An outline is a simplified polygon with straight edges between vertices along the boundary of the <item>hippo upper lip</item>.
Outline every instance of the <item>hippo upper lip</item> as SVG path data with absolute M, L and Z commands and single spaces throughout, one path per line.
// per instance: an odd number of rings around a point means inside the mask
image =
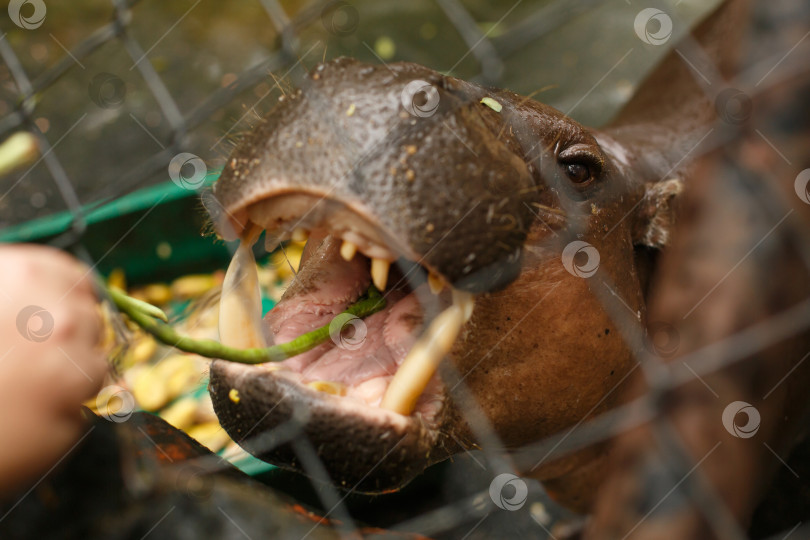
M 335 204 L 364 219 L 380 237 L 369 243 L 389 249 L 392 255 L 406 257 L 443 276 L 453 287 L 475 294 L 499 290 L 515 279 L 520 271 L 522 248 L 534 217 L 527 203 L 555 204 L 557 196 L 541 182 L 528 151 L 536 146 L 536 133 L 523 121 L 527 114 L 549 116 L 553 111 L 532 109 L 525 99 L 509 92 L 486 89 L 407 62 L 375 67 L 346 59 L 340 59 L 320 66 L 250 132 L 232 153 L 214 188 L 213 216 L 219 233 L 226 239 L 235 239 L 249 220 L 248 208 L 292 191 L 307 192 L 319 199 L 321 210 Z M 423 115 L 402 104 L 416 80 L 438 98 L 438 107 Z M 485 95 L 503 104 L 499 113 L 480 101 Z M 311 217 L 311 208 L 297 215 Z

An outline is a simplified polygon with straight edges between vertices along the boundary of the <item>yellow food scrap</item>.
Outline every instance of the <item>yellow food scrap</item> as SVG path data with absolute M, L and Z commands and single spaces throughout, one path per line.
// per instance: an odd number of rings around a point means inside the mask
M 107 283 L 109 288 L 116 288 L 122 291 L 126 291 L 126 280 L 124 270 L 118 267 L 112 270 L 109 275 L 107 279 Z
M 292 277 L 293 271 L 297 272 L 299 267 L 303 248 L 300 244 L 290 243 L 285 248 L 274 253 L 271 259 L 272 264 L 276 271 L 279 278 L 285 280 Z
M 198 424 L 193 426 L 187 430 L 187 434 L 211 450 L 211 451 L 216 452 L 225 447 L 231 441 L 227 434 L 216 421 Z
M 141 334 L 140 337 L 133 340 L 126 352 L 122 361 L 122 367 L 127 368 L 134 365 L 141 364 L 149 360 L 155 353 L 157 349 L 157 344 L 155 340 L 151 335 Z
M 152 284 L 141 287 L 132 291 L 130 295 L 134 298 L 141 300 L 154 305 L 162 305 L 168 303 L 172 298 L 172 291 L 167 284 Z
M 163 380 L 170 398 L 172 399 L 197 387 L 202 377 L 201 373 L 203 368 L 197 364 L 194 356 L 183 354 L 175 354 L 167 357 L 154 367 L 158 376 Z
M 132 391 L 136 401 L 143 409 L 153 412 L 158 410 L 164 406 L 169 400 L 169 394 L 166 386 L 166 382 L 161 378 L 155 369 L 147 368 L 138 372 L 135 378 Z
M 342 383 L 330 381 L 314 381 L 307 383 L 307 386 L 317 391 L 333 395 L 345 396 L 347 392 L 347 387 Z
M 197 400 L 192 397 L 186 397 L 177 401 L 159 413 L 159 416 L 167 422 L 178 429 L 185 430 L 189 428 L 193 425 L 197 413 L 198 405 Z
M 228 396 L 231 401 L 236 404 L 238 404 L 239 403 L 241 398 L 237 389 L 233 388 L 229 392 Z
M 353 103 L 351 104 L 350 104 L 346 112 L 346 116 L 349 117 L 350 117 L 355 113 L 356 109 L 356 105 Z
M 481 103 L 487 106 L 496 112 L 501 112 L 503 106 L 499 102 L 494 99 L 490 97 L 485 97 L 481 99 Z
M 201 296 L 210 290 L 218 284 L 217 278 L 211 274 L 195 274 L 180 277 L 173 281 L 170 287 L 172 294 L 179 299 L 187 299 Z

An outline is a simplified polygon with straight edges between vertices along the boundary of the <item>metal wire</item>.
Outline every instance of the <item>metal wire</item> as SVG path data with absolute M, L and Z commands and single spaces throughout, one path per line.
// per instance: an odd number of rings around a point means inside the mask
M 69 177 L 48 140 L 34 122 L 35 95 L 48 89 L 106 43 L 119 39 L 171 127 L 167 146 L 144 160 L 99 194 L 101 198 L 116 196 L 140 184 L 151 175 L 166 168 L 171 158 L 185 147 L 190 132 L 200 126 L 247 88 L 264 79 L 268 72 L 289 71 L 297 65 L 302 54 L 299 31 L 317 19 L 334 1 L 313 2 L 291 20 L 277 0 L 258 0 L 280 38 L 280 49 L 239 74 L 233 83 L 215 91 L 184 116 L 176 100 L 129 29 L 137 13 L 139 0 L 112 0 L 113 19 L 72 48 L 70 52 L 31 81 L 5 35 L 0 40 L 0 55 L 8 68 L 20 93 L 16 108 L 0 120 L 0 139 L 19 129 L 27 129 L 36 135 L 49 173 L 73 219 L 70 229 L 52 241 L 54 245 L 75 251 L 80 257 L 88 257 L 81 243 L 86 227 L 75 180 Z M 698 371 L 684 371 L 683 365 L 664 366 L 651 355 L 640 355 L 637 360 L 654 390 L 642 398 L 580 422 L 571 429 L 513 451 L 511 459 L 505 459 L 499 439 L 463 383 L 463 374 L 451 373 L 450 383 L 459 387 L 458 396 L 468 402 L 472 409 L 467 419 L 475 432 L 491 471 L 501 472 L 525 468 L 562 457 L 652 421 L 666 462 L 679 478 L 696 466 L 664 415 L 662 395 L 750 356 L 752 352 L 800 332 L 810 324 L 810 312 L 806 302 L 728 339 L 692 353 L 688 358 Z M 459 0 L 434 0 L 470 49 L 480 68 L 479 80 L 496 86 L 503 78 L 505 58 L 600 2 L 596 0 L 560 1 L 552 3 L 492 39 L 482 31 L 472 13 Z M 482 493 L 473 494 L 399 524 L 398 529 L 440 534 L 487 518 L 493 508 L 480 506 Z M 294 450 L 311 477 L 328 486 L 328 475 L 311 443 L 300 435 L 305 421 L 296 417 L 254 443 L 269 448 L 292 441 Z M 694 498 L 719 538 L 739 538 L 744 536 L 707 481 L 698 476 L 688 483 L 687 493 Z M 609 282 L 594 291 L 618 329 L 627 329 L 640 324 L 617 299 Z M 342 535 L 348 536 L 357 531 L 341 494 L 332 487 L 320 491 L 323 505 L 340 518 Z M 810 244 L 806 230 L 797 225 L 791 227 L 806 261 L 810 264 Z M 786 207 L 774 191 L 768 201 L 775 216 Z M 644 343 L 626 333 L 625 340 L 633 343 L 633 350 L 644 351 Z M 699 45 L 688 41 L 685 50 L 699 56 Z M 723 144 L 724 139 L 718 138 L 702 152 Z M 797 64 L 793 69 L 806 70 L 806 66 Z

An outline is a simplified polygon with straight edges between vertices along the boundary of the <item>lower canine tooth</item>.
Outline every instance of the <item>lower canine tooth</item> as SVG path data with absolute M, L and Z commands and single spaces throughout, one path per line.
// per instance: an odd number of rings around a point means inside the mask
M 374 285 L 381 291 L 385 290 L 390 266 L 391 262 L 383 259 L 372 258 L 371 263 L 371 274 Z
M 355 255 L 357 251 L 357 246 L 351 242 L 347 241 L 343 241 L 340 249 L 340 253 L 342 258 L 347 261 L 351 261 Z
M 430 289 L 433 294 L 439 294 L 443 290 L 444 286 L 444 280 L 438 275 L 432 272 L 428 273 L 428 284 Z
M 464 308 L 458 305 L 453 305 L 438 315 L 431 323 L 429 327 L 414 345 L 397 371 L 383 397 L 380 408 L 409 416 L 414 409 L 417 401 L 437 369 L 442 359 L 451 349 L 464 323 Z
M 251 247 L 261 231 L 257 227 L 246 235 L 235 252 L 228 269 L 223 283 L 219 309 L 219 330 L 220 342 L 227 346 L 239 348 L 265 348 L 266 344 L 261 322 L 262 310 L 257 268 Z
M 345 396 L 347 392 L 347 387 L 342 383 L 330 381 L 313 381 L 305 384 L 307 386 L 317 391 L 318 391 L 333 395 Z

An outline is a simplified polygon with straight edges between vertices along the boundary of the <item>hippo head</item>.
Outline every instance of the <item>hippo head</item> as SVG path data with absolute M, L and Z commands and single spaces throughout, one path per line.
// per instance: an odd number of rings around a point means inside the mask
M 275 428 L 295 424 L 318 454 L 332 480 L 345 487 L 373 493 L 401 487 L 428 466 L 482 442 L 469 417 L 483 414 L 505 448 L 513 449 L 559 431 L 615 405 L 618 384 L 635 364 L 631 343 L 642 333 L 645 287 L 652 252 L 666 240 L 666 203 L 671 195 L 635 166 L 636 152 L 613 137 L 582 126 L 551 107 L 507 91 L 485 88 L 409 63 L 374 66 L 343 58 L 315 67 L 301 89 L 288 96 L 236 146 L 213 191 L 220 209 L 213 217 L 220 235 L 233 240 L 258 225 L 273 245 L 302 229 L 310 234 L 297 277 L 265 321 L 267 339 L 279 344 L 327 323 L 367 290 L 372 280 L 385 282 L 386 308 L 361 322 L 364 339 L 332 340 L 276 366 L 249 366 L 217 360 L 211 366 L 210 390 L 220 423 L 235 440 L 263 460 L 289 468 L 303 469 L 294 433 Z M 388 385 L 411 347 L 432 320 L 464 292 L 474 295 L 474 308 L 440 367 L 424 387 L 412 411 L 396 412 L 379 407 Z M 535 472 L 540 479 L 560 478 L 587 457 L 541 465 Z M 631 324 L 619 331 L 600 298 L 615 296 Z

